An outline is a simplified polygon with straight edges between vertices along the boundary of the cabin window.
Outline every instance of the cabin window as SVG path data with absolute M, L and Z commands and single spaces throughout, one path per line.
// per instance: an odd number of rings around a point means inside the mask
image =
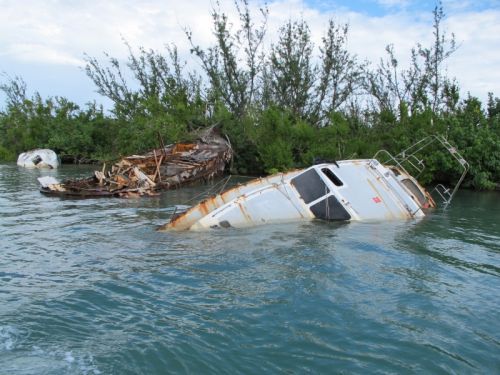
M 343 186 L 343 183 L 336 175 L 331 169 L 327 168 L 323 168 L 322 171 L 331 182 L 335 185 L 341 187 L 339 186 Z
M 300 196 L 304 201 L 307 204 L 318 199 L 323 196 L 329 194 L 329 189 L 314 168 L 307 171 L 299 175 L 291 180 L 291 183 L 295 188 L 298 192 Z
M 318 202 L 310 207 L 310 209 L 316 218 L 326 220 L 338 220 L 342 221 L 351 219 L 350 215 L 344 207 L 337 199 L 335 196 L 331 195 L 329 197 L 323 200 Z
M 411 193 L 415 198 L 421 206 L 422 206 L 426 204 L 427 200 L 425 196 L 412 180 L 408 179 L 403 179 L 401 182 Z

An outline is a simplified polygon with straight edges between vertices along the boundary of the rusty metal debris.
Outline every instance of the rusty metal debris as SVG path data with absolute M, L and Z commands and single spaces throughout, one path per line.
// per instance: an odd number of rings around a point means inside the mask
M 94 176 L 88 178 L 73 180 L 67 180 L 62 182 L 41 180 L 42 186 L 40 190 L 43 194 L 68 197 L 103 197 L 108 196 L 129 197 L 150 196 L 159 194 L 158 191 L 176 188 L 201 180 L 207 180 L 223 173 L 226 165 L 232 158 L 232 149 L 229 141 L 220 136 L 213 128 L 209 128 L 194 142 L 177 143 L 155 149 L 143 155 L 133 155 L 125 157 L 107 169 L 105 163 L 102 169 L 94 172 Z

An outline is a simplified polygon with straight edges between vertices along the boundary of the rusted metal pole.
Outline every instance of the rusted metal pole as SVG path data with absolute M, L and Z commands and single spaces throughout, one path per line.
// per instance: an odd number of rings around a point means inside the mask
M 167 156 L 166 153 L 164 142 L 160 132 L 158 131 L 157 133 L 158 135 L 160 146 L 162 150 L 162 154 L 166 157 Z

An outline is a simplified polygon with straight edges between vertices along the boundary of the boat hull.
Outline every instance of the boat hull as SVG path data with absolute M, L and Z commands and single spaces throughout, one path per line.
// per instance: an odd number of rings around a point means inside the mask
M 244 227 L 283 222 L 319 219 L 331 221 L 408 219 L 424 216 L 423 208 L 426 201 L 430 207 L 432 203 L 430 196 L 413 178 L 401 172 L 397 173 L 373 159 L 339 161 L 333 164 L 319 164 L 306 169 L 254 180 L 244 185 L 235 187 L 223 193 L 207 199 L 183 213 L 172 218 L 170 222 L 162 226 L 159 230 L 206 230 L 211 228 Z M 405 185 L 411 185 L 425 197 L 425 202 L 421 202 Z

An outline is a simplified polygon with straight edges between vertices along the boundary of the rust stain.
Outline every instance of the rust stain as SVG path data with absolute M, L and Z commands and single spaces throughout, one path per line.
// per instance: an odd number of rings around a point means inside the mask
M 202 214 L 204 216 L 208 215 L 209 211 L 210 213 L 208 206 L 207 206 L 209 202 L 207 201 L 202 201 L 198 206 L 199 210 Z
M 238 204 L 239 208 L 243 215 L 245 219 L 248 223 L 253 223 L 253 221 L 252 219 L 246 210 L 244 206 L 244 205 L 241 204 L 241 202 L 236 203 Z
M 172 229 L 173 230 L 186 230 L 199 220 L 225 204 L 239 197 L 246 197 L 249 191 L 265 182 L 276 184 L 288 176 L 292 176 L 301 170 L 297 169 L 284 174 L 281 173 L 266 177 L 257 178 L 244 185 L 237 185 L 219 194 L 206 199 L 182 213 L 176 216 L 168 223 L 158 228 L 161 231 Z M 237 204 L 245 220 L 251 225 L 254 221 L 240 200 Z
M 427 200 L 426 205 L 427 203 L 427 207 L 422 207 L 425 208 L 435 208 L 436 206 L 436 204 L 434 200 L 430 194 L 425 188 L 424 191 Z
M 184 152 L 193 150 L 196 146 L 196 144 L 188 143 L 179 143 L 181 144 L 176 144 L 174 147 L 173 152 L 176 153 Z

